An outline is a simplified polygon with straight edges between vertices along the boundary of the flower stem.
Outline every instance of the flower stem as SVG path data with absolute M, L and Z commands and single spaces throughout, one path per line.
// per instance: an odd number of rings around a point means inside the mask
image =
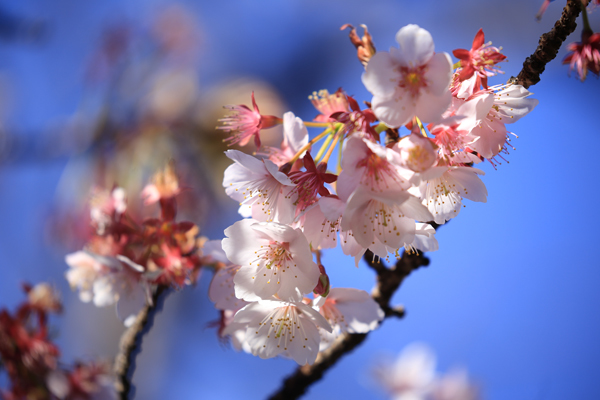
M 341 174 L 342 168 L 341 164 L 342 156 L 343 145 L 345 138 L 343 135 L 339 143 L 339 149 L 338 160 L 337 173 L 339 176 L 340 172 Z
M 593 32 L 589 23 L 587 11 L 587 9 L 584 3 L 582 3 L 582 13 L 583 25 L 583 29 L 584 31 Z
M 303 121 L 303 124 L 308 127 L 328 127 L 332 124 L 329 122 L 311 122 Z
M 336 133 L 335 137 L 332 143 L 327 152 L 323 158 L 321 162 L 327 163 L 334 149 L 343 136 L 343 134 L 339 133 Z
M 299 150 L 289 162 L 291 164 L 295 162 L 300 156 L 303 152 L 309 149 L 312 145 L 320 140 L 331 132 L 332 130 L 331 126 L 328 126 L 328 128 L 320 134 L 314 138 L 308 143 Z
M 426 131 L 422 123 L 419 118 L 415 116 L 415 120 L 418 125 L 423 136 L 427 138 L 428 136 Z
M 329 144 L 333 138 L 334 134 L 330 134 L 323 143 L 317 154 L 314 158 L 315 163 L 318 163 L 318 161 L 322 156 L 325 151 L 326 148 Z

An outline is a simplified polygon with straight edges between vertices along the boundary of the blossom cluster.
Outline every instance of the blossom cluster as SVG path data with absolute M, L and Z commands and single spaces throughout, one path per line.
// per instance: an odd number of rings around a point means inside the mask
M 280 118 L 262 115 L 252 94 L 253 107 L 227 106 L 233 113 L 222 119 L 224 131 L 232 135 L 225 141 L 242 145 L 254 140 L 258 157 L 231 148 L 225 154 L 233 163 L 226 169 L 223 184 L 227 195 L 239 203 L 242 219 L 225 230 L 225 239 L 211 245 L 219 266 L 210 288 L 210 296 L 222 314 L 221 335 L 230 337 L 236 346 L 262 358 L 280 355 L 291 357 L 300 364 L 314 363 L 319 350 L 326 349 L 341 332 L 367 332 L 377 327 L 384 315 L 378 304 L 365 292 L 357 289 L 332 287 L 320 259 L 321 251 L 340 245 L 343 252 L 358 262 L 368 249 L 379 258 L 399 257 L 402 248 L 409 252 L 438 250 L 435 228 L 458 215 L 465 199 L 486 203 L 487 191 L 481 177 L 485 173 L 472 165 L 488 160 L 495 167 L 511 148 L 507 126 L 529 113 L 539 102 L 521 85 L 488 86 L 488 79 L 499 72 L 499 63 L 506 61 L 499 48 L 485 42 L 482 29 L 477 33 L 470 50 L 458 49 L 452 53 L 459 59 L 455 64 L 448 53 L 436 52 L 431 33 L 415 25 L 407 25 L 396 33 L 397 46 L 386 52 L 377 52 L 367 32 L 361 41 L 352 28 L 351 39 L 365 68 L 361 81 L 373 96 L 365 109 L 341 89 L 332 94 L 322 91 L 309 96 L 320 115 L 307 123 L 289 111 Z M 260 131 L 277 124 L 283 124 L 284 138 L 280 148 L 261 146 Z M 307 127 L 322 127 L 323 131 L 310 141 Z M 340 151 L 336 166 L 329 160 L 337 147 Z M 321 148 L 313 152 L 313 145 L 322 140 Z
M 198 236 L 199 228 L 191 222 L 176 222 L 176 197 L 181 191 L 173 165 L 169 165 L 154 176 L 153 183 L 146 186 L 141 193 L 147 205 L 158 203 L 161 214 L 159 218 L 147 218 L 141 221 L 128 214 L 125 191 L 118 186 L 111 190 L 95 189 L 90 202 L 90 216 L 92 232 L 84 249 L 67 255 L 65 259 L 70 268 L 65 274 L 71 287 L 78 289 L 80 299 L 85 302 L 92 302 L 99 307 L 116 304 L 118 314 L 127 326 L 131 325 L 141 308 L 152 303 L 152 295 L 159 286 L 179 288 L 196 282 L 202 261 L 199 251 L 203 242 Z
M 117 398 L 113 386 L 113 379 L 108 363 L 94 361 L 86 363 L 77 363 L 71 368 L 59 363 L 60 349 L 52 341 L 49 334 L 48 321 L 49 314 L 60 312 L 62 307 L 57 293 L 50 285 L 43 283 L 35 286 L 23 285 L 28 298 L 19 305 L 16 311 L 12 313 L 5 309 L 0 310 L 0 364 L 7 374 L 10 382 L 10 388 L 0 391 L 0 398 L 7 400 L 31 399 L 38 400 L 64 399 L 69 400 L 108 400 Z

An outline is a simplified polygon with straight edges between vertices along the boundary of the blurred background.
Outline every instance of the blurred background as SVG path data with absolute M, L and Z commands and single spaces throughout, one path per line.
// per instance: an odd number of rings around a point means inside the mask
M 51 321 L 64 361 L 114 356 L 123 328 L 112 307 L 101 309 L 81 303 L 64 278 L 64 255 L 82 247 L 88 222 L 85 201 L 92 186 L 120 184 L 129 192 L 129 207 L 141 215 L 152 215 L 157 209 L 142 206 L 137 194 L 154 172 L 172 158 L 176 161 L 184 192 L 179 218 L 195 221 L 209 239 L 222 239 L 224 229 L 238 219 L 237 206 L 221 189 L 222 173 L 230 162 L 223 154 L 223 133 L 215 130 L 225 104 L 248 104 L 253 90 L 262 113 L 280 115 L 289 110 L 308 121 L 318 114 L 307 98 L 314 90 L 342 88 L 360 102 L 372 99 L 359 80 L 363 69 L 341 25 L 367 24 L 379 51 L 395 46 L 394 35 L 401 27 L 412 22 L 432 32 L 437 52 L 469 47 L 478 28 L 510 59 L 501 65 L 506 74 L 489 80 L 492 85 L 502 83 L 520 70 L 521 64 L 559 17 L 565 1 L 553 2 L 539 24 L 534 18 L 542 1 L 376 1 L 332 0 L 182 1 L 175 3 L 161 0 L 43 1 L 0 2 L 0 305 L 13 309 L 23 298 L 19 283 L 48 281 L 61 290 L 65 312 Z M 600 197 L 598 170 L 600 139 L 598 106 L 600 83 L 593 75 L 583 84 L 559 62 L 567 54 L 563 48 L 532 90 L 541 103 L 530 115 L 509 128 L 520 137 L 511 142 L 517 148 L 497 170 L 485 164 L 488 204 L 467 203 L 460 216 L 438 231 L 439 251 L 428 255 L 432 264 L 409 277 L 393 299 L 407 308 L 405 320 L 388 319 L 360 348 L 345 358 L 308 392 L 307 399 L 335 399 L 386 398 L 369 373 L 378 360 L 394 356 L 411 341 L 425 342 L 436 351 L 440 371 L 463 365 L 487 399 L 600 399 L 600 265 L 593 202 Z M 293 360 L 262 360 L 221 345 L 209 323 L 219 316 L 206 295 L 211 273 L 205 273 L 197 286 L 171 295 L 144 344 L 135 375 L 136 399 L 262 399 L 279 387 L 282 378 L 297 368 Z M 323 260 L 333 285 L 371 290 L 375 276 L 363 263 L 358 269 L 338 250 L 325 252 Z M 265 141 L 279 145 L 282 132 L 272 129 Z M 600 31 L 600 12 L 590 14 L 591 27 Z M 566 42 L 580 41 L 580 27 Z

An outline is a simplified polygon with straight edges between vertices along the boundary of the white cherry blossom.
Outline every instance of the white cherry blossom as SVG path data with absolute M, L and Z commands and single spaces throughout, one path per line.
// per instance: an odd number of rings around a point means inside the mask
M 271 160 L 261 160 L 236 150 L 227 150 L 224 154 L 235 162 L 225 170 L 223 183 L 226 193 L 232 198 L 240 202 L 240 214 L 245 217 L 252 217 L 259 221 L 289 223 L 293 221 L 295 211 L 294 200 L 290 198 L 290 193 L 295 185 L 285 174 L 279 171 L 277 166 Z
M 126 326 L 131 325 L 136 315 L 145 304 L 151 304 L 150 287 L 149 281 L 154 277 L 141 266 L 135 263 L 125 256 L 119 255 L 115 257 L 101 256 L 88 251 L 80 251 L 66 255 L 65 259 L 70 268 L 65 275 L 71 287 L 79 289 L 80 301 L 87 302 L 93 301 L 95 306 L 102 307 L 117 303 L 117 313 Z
M 428 399 L 434 386 L 436 375 L 436 361 L 434 353 L 425 345 L 418 343 L 413 343 L 404 349 L 392 365 L 386 364 L 382 364 L 375 370 L 376 376 L 385 389 L 393 395 L 394 400 L 424 400 Z
M 450 104 L 452 97 L 449 88 L 452 77 L 452 63 L 450 57 L 447 53 L 435 53 L 433 40 L 429 32 L 413 24 L 401 28 L 396 35 L 396 40 L 399 45 L 399 49 L 392 48 L 389 53 L 385 52 L 377 52 L 370 60 L 362 77 L 363 84 L 373 95 L 372 108 L 376 116 L 389 127 L 399 127 L 409 122 L 415 115 L 424 121 L 432 122 L 439 118 Z
M 460 211 L 463 197 L 478 202 L 487 202 L 487 190 L 484 184 L 477 175 L 484 175 L 484 172 L 478 169 L 470 167 L 435 167 L 430 170 L 430 178 L 422 181 L 420 188 L 423 198 L 423 204 L 426 205 L 433 216 L 432 220 L 439 224 L 443 224 L 448 220 L 455 217 Z
M 270 147 L 265 147 L 265 154 L 268 155 L 270 160 L 278 166 L 281 166 L 290 161 L 296 154 L 300 150 L 306 145 L 308 144 L 309 138 L 307 129 L 302 120 L 291 112 L 286 112 L 283 116 L 283 139 L 280 148 Z M 305 155 L 305 151 L 298 157 L 301 158 Z
M 366 291 L 352 288 L 332 288 L 326 298 L 322 297 L 318 297 L 313 301 L 313 305 L 319 312 L 331 325 L 333 329 L 331 333 L 322 330 L 321 335 L 322 339 L 321 346 L 321 351 L 328 347 L 339 335 L 345 332 L 352 333 L 366 333 L 376 329 L 385 316 L 384 312 Z
M 244 340 L 254 355 L 264 359 L 274 357 L 278 355 L 285 355 L 291 357 L 300 365 L 313 364 L 319 351 L 320 337 L 318 327 L 330 333 L 332 328 L 325 318 L 311 307 L 301 302 L 288 302 L 275 299 L 270 300 L 263 300 L 249 304 L 235 314 L 234 323 L 248 324 Z
M 357 243 L 365 248 L 369 248 L 373 253 L 381 257 L 387 257 L 389 249 L 396 250 L 414 241 L 416 226 L 415 219 L 421 221 L 429 221 L 433 219 L 431 213 L 422 205 L 420 200 L 406 191 L 389 191 L 382 193 L 374 193 L 368 190 L 363 190 L 359 187 L 351 196 L 348 202 L 342 218 L 341 227 L 344 231 L 351 230 Z
M 225 230 L 226 238 L 222 240 L 223 249 L 231 262 L 241 266 L 234 278 L 234 284 L 236 297 L 249 301 L 255 301 L 259 299 L 268 299 L 276 294 L 283 300 L 300 301 L 305 293 L 312 292 L 318 282 L 320 273 L 317 265 L 313 260 L 309 245 L 301 230 L 277 223 L 258 223 L 254 220 L 246 219 L 237 222 Z

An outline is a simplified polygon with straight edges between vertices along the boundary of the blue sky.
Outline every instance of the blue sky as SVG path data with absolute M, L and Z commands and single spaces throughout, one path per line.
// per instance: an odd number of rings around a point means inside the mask
M 458 365 L 467 368 L 487 399 L 600 399 L 600 343 L 598 238 L 592 213 L 600 193 L 597 150 L 600 146 L 597 106 L 600 83 L 594 76 L 582 84 L 559 63 L 566 53 L 563 48 L 531 90 L 540 101 L 538 108 L 510 128 L 520 137 L 512 142 L 516 149 L 497 170 L 484 165 L 488 203 L 467 203 L 460 216 L 439 230 L 440 251 L 430 254 L 431 265 L 411 275 L 393 299 L 407 308 L 405 320 L 389 320 L 311 389 L 307 398 L 380 398 L 368 376 L 369 367 L 384 354 L 395 354 L 412 341 L 426 342 L 436 351 L 441 372 Z M 499 84 L 518 72 L 523 59 L 534 50 L 541 33 L 548 31 L 557 19 L 563 2 L 553 2 L 540 24 L 533 20 L 541 1 L 417 2 L 377 1 L 370 5 L 357 1 L 228 1 L 214 2 L 183 2 L 203 32 L 196 72 L 203 94 L 242 76 L 263 81 L 277 89 L 287 108 L 306 120 L 316 114 L 306 96 L 316 90 L 342 87 L 360 101 L 371 99 L 360 80 L 362 69 L 345 34 L 338 30 L 343 23 L 367 24 L 380 51 L 394 45 L 394 34 L 405 24 L 415 23 L 431 32 L 438 52 L 469 47 L 476 32 L 482 26 L 488 40 L 503 48 L 510 61 L 502 66 L 507 73 L 490 82 Z M 142 29 L 167 1 L 36 1 L 28 0 L 2 6 L 16 15 L 46 20 L 48 36 L 39 43 L 0 42 L 0 82 L 9 103 L 3 128 L 30 139 L 28 150 L 61 148 L 57 133 L 82 105 L 82 70 L 107 23 L 120 19 Z M 66 313 L 53 321 L 65 360 L 98 356 L 113 357 L 120 328 L 112 310 L 101 310 L 80 303 L 63 279 L 65 249 L 48 245 L 44 237 L 44 222 L 58 196 L 57 189 L 70 158 L 63 156 L 38 159 L 19 154 L 16 161 L 0 165 L 0 272 L 0 304 L 12 307 L 22 298 L 17 288 L 20 282 L 49 280 L 63 291 Z M 208 273 L 197 287 L 172 294 L 145 344 L 135 377 L 140 399 L 181 398 L 260 399 L 277 388 L 282 377 L 296 368 L 293 360 L 262 360 L 221 347 L 206 324 L 217 316 L 207 297 Z M 340 251 L 334 251 L 323 256 L 333 284 L 370 290 L 374 281 L 372 272 L 362 264 L 358 270 Z M 222 230 L 236 220 L 234 203 L 215 210 L 222 218 L 212 220 L 203 233 L 214 239 L 222 238 Z M 592 27 L 600 31 L 600 13 L 590 15 Z M 567 41 L 580 40 L 578 30 Z

